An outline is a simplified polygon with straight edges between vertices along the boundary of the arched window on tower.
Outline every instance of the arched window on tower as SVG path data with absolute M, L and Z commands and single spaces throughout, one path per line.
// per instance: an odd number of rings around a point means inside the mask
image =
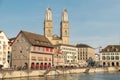
M 65 30 L 65 35 L 67 35 L 67 30 Z
M 49 36 L 51 34 L 51 30 L 48 30 Z

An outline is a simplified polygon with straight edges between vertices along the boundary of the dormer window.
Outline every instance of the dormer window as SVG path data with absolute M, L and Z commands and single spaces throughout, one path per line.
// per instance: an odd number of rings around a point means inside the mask
M 109 49 L 106 50 L 109 52 Z
M 117 47 L 115 50 L 118 51 Z
M 39 40 L 35 40 L 35 41 L 38 45 L 40 42 Z
M 114 49 L 114 46 L 112 46 L 112 49 Z

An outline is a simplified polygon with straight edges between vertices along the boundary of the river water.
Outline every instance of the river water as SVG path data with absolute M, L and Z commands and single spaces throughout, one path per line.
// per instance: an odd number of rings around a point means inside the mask
M 53 76 L 41 77 L 31 77 L 27 78 L 29 77 L 24 78 L 20 78 L 8 79 L 3 79 L 6 80 L 120 80 L 120 72 L 102 72 L 100 73 L 87 73 L 73 74 L 66 74 L 57 76 Z

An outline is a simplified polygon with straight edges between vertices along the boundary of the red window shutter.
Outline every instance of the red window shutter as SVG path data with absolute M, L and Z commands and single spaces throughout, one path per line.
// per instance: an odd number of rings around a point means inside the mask
M 46 51 L 49 51 L 49 48 L 46 48 Z
M 50 48 L 50 52 L 53 52 L 53 50 L 54 49 Z

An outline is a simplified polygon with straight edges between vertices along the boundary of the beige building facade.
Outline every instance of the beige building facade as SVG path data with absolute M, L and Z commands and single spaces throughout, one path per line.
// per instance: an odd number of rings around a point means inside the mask
M 84 44 L 77 44 L 76 46 L 78 49 L 78 64 L 80 64 L 82 66 L 86 66 L 87 65 L 86 61 L 90 58 L 93 58 L 91 59 L 95 60 L 95 49 L 88 45 Z
M 53 58 L 53 47 L 52 45 L 47 38 L 42 35 L 37 34 L 25 31 L 20 31 L 13 43 L 12 46 L 12 67 L 15 69 L 46 69 L 52 67 L 53 61 L 52 62 Z
M 44 23 L 44 36 L 45 36 L 50 40 L 53 45 L 60 44 L 69 44 L 69 24 L 67 10 L 65 9 L 63 10 L 62 15 L 60 26 L 60 37 L 57 35 L 53 34 L 53 23 L 52 16 L 52 12 L 50 8 L 47 8 L 46 11 Z
M 100 53 L 100 65 L 103 66 L 120 66 L 120 45 L 109 45 L 103 49 L 102 50 Z

